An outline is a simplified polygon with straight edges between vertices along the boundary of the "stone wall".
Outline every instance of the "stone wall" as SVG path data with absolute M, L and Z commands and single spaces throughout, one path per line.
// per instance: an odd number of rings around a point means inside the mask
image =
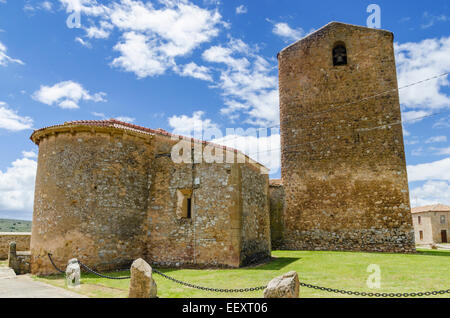
M 281 180 L 270 180 L 269 192 L 270 206 L 270 225 L 271 239 L 272 249 L 277 249 L 282 248 L 284 227 L 283 222 L 284 196 L 284 189 L 282 185 Z
M 145 244 L 144 227 L 147 214 L 148 196 L 148 169 L 152 155 L 151 139 L 114 129 L 105 130 L 99 129 L 93 130 L 88 127 L 79 127 L 74 130 L 61 129 L 56 133 L 43 136 L 39 142 L 38 170 L 37 171 L 31 245 L 32 259 L 32 273 L 37 274 L 46 274 L 55 272 L 47 257 L 47 253 L 53 253 L 54 262 L 65 269 L 68 260 L 74 257 L 99 270 L 105 270 L 127 266 L 135 259 L 143 254 Z
M 30 251 L 30 245 L 31 233 L 5 232 L 0 232 L 0 260 L 4 260 L 8 258 L 9 246 L 9 242 L 16 242 L 17 250 L 20 251 Z
M 8 267 L 14 270 L 15 274 L 17 275 L 21 275 L 25 274 L 30 273 L 31 253 L 30 251 L 17 251 L 17 247 L 16 242 L 12 242 L 9 244 L 8 261 Z
M 391 32 L 337 23 L 331 23 L 281 51 L 279 55 L 279 71 L 282 165 L 282 177 L 285 194 L 285 247 L 289 249 L 378 251 L 389 252 L 415 252 L 414 236 L 411 217 L 402 130 L 400 110 L 393 45 L 393 36 Z M 336 44 L 345 44 L 347 51 L 347 65 L 334 66 L 332 51 Z M 381 92 L 388 92 L 375 98 L 363 99 Z
M 236 239 L 240 224 L 232 224 L 236 217 L 234 207 L 234 197 L 239 189 L 237 181 L 233 176 L 233 169 L 232 165 L 198 164 L 175 164 L 169 157 L 161 157 L 154 162 L 154 173 L 150 196 L 152 201 L 149 206 L 148 217 L 148 228 L 147 259 L 149 263 L 162 266 L 239 266 L 239 243 Z M 188 219 L 177 214 L 177 190 L 192 189 L 192 217 Z M 196 178 L 198 183 L 194 184 Z
M 205 159 L 191 163 L 178 163 L 171 158 L 172 146 L 179 140 L 172 140 L 167 133 L 160 130 L 149 134 L 145 128 L 118 129 L 125 124 L 114 122 L 114 127 L 105 127 L 110 121 L 102 121 L 95 126 L 85 122 L 50 127 L 36 132 L 31 138 L 39 145 L 39 151 L 31 245 L 32 257 L 32 273 L 37 274 L 49 274 L 55 272 L 48 259 L 47 253 L 52 253 L 56 264 L 64 269 L 68 259 L 75 257 L 90 266 L 99 270 L 123 268 L 139 257 L 154 265 L 176 267 L 238 267 L 249 262 L 265 259 L 270 255 L 270 236 L 268 202 L 268 176 L 265 168 L 247 158 L 244 163 L 207 163 Z M 179 199 L 189 192 L 192 205 L 191 214 L 188 218 L 182 210 L 187 204 Z M 206 148 L 207 143 L 188 143 L 189 156 L 195 156 L 194 145 L 200 145 L 200 150 Z M 229 150 L 229 154 L 237 156 L 235 151 Z
M 148 217 L 148 236 L 146 260 L 152 264 L 160 266 L 209 267 L 238 267 L 245 264 L 245 259 L 266 256 L 268 247 L 270 249 L 268 221 L 267 190 L 268 174 L 263 174 L 249 163 L 241 164 L 221 164 L 200 162 L 192 164 L 176 164 L 167 156 L 160 155 L 153 163 L 153 170 Z M 192 216 L 189 220 L 177 214 L 177 190 L 192 190 Z M 171 144 L 160 137 L 156 137 L 157 153 L 169 153 Z M 252 234 L 242 234 L 247 228 L 252 229 Z M 257 238 L 263 240 L 258 244 L 254 243 Z M 248 187 L 254 181 L 253 189 Z M 252 215 L 251 219 L 245 216 Z
M 247 265 L 269 259 L 271 254 L 270 227 L 269 204 L 268 195 L 269 181 L 267 175 L 262 175 L 260 171 L 248 165 L 241 165 L 242 201 L 242 230 L 241 265 Z

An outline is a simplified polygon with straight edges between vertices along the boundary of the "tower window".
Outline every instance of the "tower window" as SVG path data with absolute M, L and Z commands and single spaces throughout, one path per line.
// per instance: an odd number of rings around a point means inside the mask
M 420 240 L 423 240 L 423 231 L 419 231 Z
M 421 216 L 418 216 L 418 224 L 421 224 Z
M 333 64 L 334 66 L 347 65 L 347 51 L 344 43 L 339 43 L 334 46 L 332 54 L 333 58 Z

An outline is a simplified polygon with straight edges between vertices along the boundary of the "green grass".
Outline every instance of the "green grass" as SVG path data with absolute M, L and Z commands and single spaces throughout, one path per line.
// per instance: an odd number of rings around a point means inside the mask
M 0 232 L 31 232 L 31 226 L 32 222 L 30 221 L 20 220 L 4 219 L 0 219 Z
M 199 285 L 218 288 L 240 288 L 264 285 L 273 278 L 289 271 L 294 270 L 298 272 L 300 281 L 326 287 L 359 291 L 387 293 L 410 292 L 441 290 L 450 288 L 450 251 L 420 250 L 418 254 L 392 254 L 337 252 L 285 251 L 274 251 L 273 255 L 275 259 L 269 263 L 255 267 L 227 270 L 193 270 L 189 269 L 175 270 L 161 270 L 166 274 L 178 279 Z M 110 280 L 83 273 L 81 288 L 77 292 L 93 297 L 127 297 L 129 280 Z M 158 289 L 158 296 L 163 298 L 220 297 L 262 297 L 262 291 L 249 293 L 235 294 L 213 293 L 181 286 L 154 274 Z M 366 285 L 366 281 L 370 273 L 365 272 L 369 264 L 378 264 L 381 269 L 381 289 L 369 289 Z M 348 297 L 305 288 L 301 288 L 300 297 Z M 34 277 L 36 279 L 59 286 L 64 288 L 64 280 L 62 275 L 47 277 Z M 129 272 L 117 272 L 110 275 L 121 276 L 129 275 Z
M 6 260 L 0 260 L 0 267 L 6 267 L 7 266 L 7 262 L 9 261 Z

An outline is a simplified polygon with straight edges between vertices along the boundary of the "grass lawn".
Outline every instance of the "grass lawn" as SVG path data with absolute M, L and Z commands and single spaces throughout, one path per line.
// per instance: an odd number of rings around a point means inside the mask
M 0 260 L 0 267 L 6 267 L 7 266 L 7 262 L 9 261 L 6 260 Z
M 170 276 L 191 283 L 208 287 L 221 288 L 241 288 L 265 285 L 273 278 L 289 271 L 293 270 L 297 271 L 301 282 L 332 288 L 360 291 L 385 293 L 410 292 L 441 290 L 450 288 L 450 251 L 420 250 L 418 254 L 408 255 L 396 254 L 337 252 L 289 251 L 273 251 L 274 260 L 267 264 L 249 268 L 226 270 L 175 270 L 167 269 L 161 271 Z M 88 274 L 82 273 L 82 283 L 81 288 L 74 291 L 93 297 L 127 297 L 129 280 L 108 280 Z M 235 294 L 213 293 L 185 287 L 172 282 L 154 273 L 158 289 L 158 296 L 163 298 L 220 297 L 262 297 L 262 291 L 249 293 Z M 366 285 L 366 281 L 370 273 L 366 272 L 369 264 L 379 264 L 381 271 L 381 289 L 369 289 Z M 300 297 L 350 297 L 304 288 L 300 288 Z M 64 288 L 64 279 L 62 275 L 47 277 L 36 277 L 34 278 Z M 110 275 L 121 276 L 129 275 L 129 272 L 117 272 Z M 450 293 L 443 296 L 450 297 Z

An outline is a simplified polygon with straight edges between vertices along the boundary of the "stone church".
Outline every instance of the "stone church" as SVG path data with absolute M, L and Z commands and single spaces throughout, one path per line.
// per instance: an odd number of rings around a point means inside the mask
M 63 266 L 72 256 L 99 270 L 116 269 L 130 264 L 132 260 L 141 257 L 158 266 L 209 267 L 237 267 L 266 260 L 270 257 L 272 246 L 283 249 L 411 252 L 415 250 L 404 149 L 393 44 L 392 32 L 333 22 L 284 49 L 278 55 L 279 73 L 282 179 L 269 181 L 266 168 L 238 151 L 172 134 L 160 129 L 154 130 L 114 120 L 70 122 L 37 130 L 30 137 L 39 147 L 31 246 L 33 273 L 46 274 L 55 272 L 46 255 L 51 252 L 57 264 Z M 180 139 L 189 142 L 189 149 L 211 147 L 228 155 L 245 157 L 244 162 L 222 163 L 174 163 L 170 150 Z
M 187 267 L 237 267 L 269 259 L 271 251 L 269 209 L 267 195 L 269 183 L 267 169 L 235 150 L 171 134 L 163 130 L 154 130 L 114 120 L 99 121 L 74 121 L 37 130 L 30 137 L 39 147 L 31 243 L 31 272 L 37 274 L 53 273 L 54 269 L 48 259 L 47 253 L 51 252 L 56 264 L 64 267 L 68 259 L 76 257 L 88 265 L 100 270 L 123 268 L 141 256 L 156 266 Z M 171 150 L 181 139 L 189 144 L 189 149 L 211 147 L 229 156 L 242 156 L 244 160 L 229 160 L 236 163 L 209 163 L 205 162 L 175 163 L 171 156 Z

